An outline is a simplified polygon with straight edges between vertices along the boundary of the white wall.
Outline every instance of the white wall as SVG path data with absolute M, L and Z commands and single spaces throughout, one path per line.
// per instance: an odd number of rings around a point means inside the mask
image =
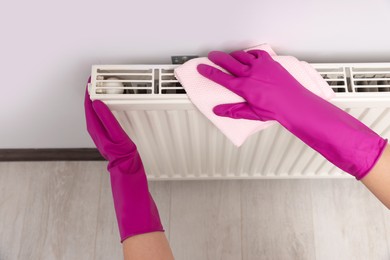
M 185 1 L 181 0 L 155 1 L 74 1 L 25 0 L 8 2 L 0 7 L 0 73 L 1 77 L 0 94 L 0 148 L 43 148 L 94 147 L 85 129 L 83 102 L 86 81 L 92 64 L 155 63 L 170 63 L 170 56 L 180 54 L 206 55 L 208 51 L 216 49 L 228 51 L 247 47 L 264 42 L 270 43 L 279 54 L 292 55 L 310 62 L 337 62 L 390 61 L 390 0 L 343 0 L 257 1 L 201 0 Z

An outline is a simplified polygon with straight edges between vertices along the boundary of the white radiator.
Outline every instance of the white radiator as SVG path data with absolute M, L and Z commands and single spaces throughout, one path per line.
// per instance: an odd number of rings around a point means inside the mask
M 100 99 L 108 105 L 123 127 L 135 142 L 141 155 L 149 179 L 240 179 L 263 178 L 342 178 L 351 177 L 328 162 L 323 157 L 279 125 L 272 126 L 265 130 L 251 136 L 241 147 L 237 148 L 210 122 L 205 118 L 189 100 L 184 90 L 173 74 L 173 69 L 178 65 L 97 65 L 92 67 L 92 76 L 89 92 L 93 100 Z M 336 93 L 336 97 L 331 102 L 357 118 L 384 137 L 390 138 L 390 63 L 342 63 L 338 64 L 311 64 L 326 80 Z

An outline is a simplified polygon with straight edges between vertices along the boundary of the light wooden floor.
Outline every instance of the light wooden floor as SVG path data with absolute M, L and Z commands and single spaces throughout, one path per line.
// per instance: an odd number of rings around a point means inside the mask
M 390 259 L 390 212 L 383 206 L 357 181 L 351 180 L 303 180 L 187 181 L 150 182 L 150 189 L 158 206 L 162 220 L 177 260 L 279 259 L 358 260 L 381 260 Z M 0 260 L 29 259 L 59 259 L 80 260 L 91 259 L 123 259 L 112 201 L 108 174 L 105 169 L 106 162 L 2 162 L 0 166 Z

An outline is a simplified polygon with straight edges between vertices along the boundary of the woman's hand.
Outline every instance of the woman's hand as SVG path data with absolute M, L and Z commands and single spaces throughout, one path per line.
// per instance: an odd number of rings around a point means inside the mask
M 387 140 L 382 138 L 361 122 L 344 111 L 306 89 L 277 62 L 266 52 L 261 50 L 252 50 L 248 51 L 237 51 L 230 54 L 219 52 L 210 52 L 207 58 L 232 74 L 228 74 L 208 65 L 200 64 L 197 68 L 199 73 L 205 77 L 225 87 L 244 98 L 247 102 L 232 104 L 222 104 L 213 108 L 214 113 L 220 116 L 266 121 L 271 119 L 276 120 L 284 127 L 335 165 L 354 176 L 359 180 L 365 176 L 373 167 L 384 150 Z
M 137 147 L 124 131 L 107 106 L 102 101 L 98 100 L 92 102 L 89 97 L 88 90 L 86 90 L 84 103 L 86 120 L 87 126 L 87 130 L 99 151 L 104 158 L 109 161 L 111 167 L 116 164 L 117 160 L 124 159 L 131 157 L 139 157 Z
M 227 88 L 238 95 L 244 98 L 246 102 L 231 104 L 222 104 L 213 108 L 216 115 L 234 118 L 240 118 L 265 121 L 270 120 L 277 120 L 277 117 L 285 112 L 283 110 L 292 105 L 295 101 L 293 97 L 298 94 L 297 91 L 307 91 L 288 71 L 271 57 L 266 51 L 260 50 L 251 50 L 249 51 L 236 51 L 229 54 L 223 52 L 215 51 L 209 53 L 208 58 L 214 63 L 227 70 L 230 74 L 225 73 L 211 66 L 204 64 L 198 65 L 198 72 L 207 78 Z
M 107 169 L 110 173 L 111 184 L 118 225 L 122 242 L 127 238 L 134 235 L 157 231 L 164 231 L 162 226 L 157 208 L 152 197 L 149 192 L 148 187 L 147 180 L 142 162 L 136 146 L 122 128 L 107 106 L 101 101 L 91 101 L 87 90 L 86 89 L 84 106 L 87 125 L 87 129 L 94 142 L 102 156 L 109 161 Z

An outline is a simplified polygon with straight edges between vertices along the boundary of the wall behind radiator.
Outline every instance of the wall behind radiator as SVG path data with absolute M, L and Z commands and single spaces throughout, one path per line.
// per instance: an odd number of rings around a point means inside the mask
M 310 62 L 390 62 L 390 0 L 357 1 L 349 0 L 340 1 L 332 0 L 315 1 L 311 0 L 289 1 L 237 1 L 207 0 L 185 1 L 176 0 L 160 1 L 75 1 L 23 0 L 8 2 L 0 7 L 0 27 L 1 31 L 0 50 L 0 148 L 69 148 L 94 147 L 85 129 L 83 103 L 86 82 L 92 64 L 161 63 L 170 63 L 170 55 L 187 54 L 206 55 L 209 50 L 218 49 L 228 51 L 252 46 L 259 43 L 269 42 L 276 52 L 283 55 L 292 55 Z

